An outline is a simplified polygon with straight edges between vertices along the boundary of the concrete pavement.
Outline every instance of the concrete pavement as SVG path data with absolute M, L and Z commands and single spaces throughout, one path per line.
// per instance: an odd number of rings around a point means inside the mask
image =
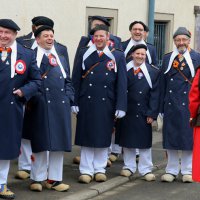
M 79 155 L 79 147 L 73 145 L 73 152 L 65 154 L 64 165 L 63 182 L 68 184 L 71 186 L 69 191 L 60 193 L 61 192 L 52 191 L 44 188 L 42 192 L 33 192 L 29 190 L 30 179 L 24 181 L 15 179 L 14 177 L 17 170 L 17 161 L 12 161 L 11 166 L 9 177 L 8 185 L 11 190 L 16 193 L 16 200 L 47 200 L 45 199 L 52 200 L 85 200 L 96 196 L 113 188 L 130 181 L 130 179 L 125 177 L 119 176 L 123 163 L 122 157 L 117 161 L 109 168 L 107 168 L 107 173 L 108 181 L 101 183 L 97 183 L 93 181 L 89 184 L 82 184 L 78 183 L 79 172 L 78 165 L 73 164 L 72 160 L 74 156 Z M 154 131 L 153 136 L 153 146 L 152 150 L 154 166 L 154 170 L 162 169 L 166 163 L 165 153 L 161 146 L 161 139 L 162 137 L 160 132 Z M 137 179 L 141 177 L 137 174 L 130 178 L 132 179 Z

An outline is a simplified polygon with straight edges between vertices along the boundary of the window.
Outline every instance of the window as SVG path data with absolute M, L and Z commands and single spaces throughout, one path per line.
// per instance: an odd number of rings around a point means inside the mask
M 165 53 L 166 34 L 166 22 L 155 22 L 154 25 L 154 44 L 156 48 L 156 52 L 157 56 L 158 66 L 161 67 L 162 63 L 163 56 Z
M 110 33 L 114 34 L 115 35 L 117 34 L 117 30 L 118 16 L 118 10 L 116 9 L 101 8 L 87 7 L 86 10 L 86 34 L 87 36 L 90 30 L 91 24 L 88 22 L 90 22 L 90 18 L 95 15 L 104 16 L 106 18 L 107 18 L 111 25 L 109 28 Z
M 194 6 L 195 22 L 195 33 L 194 37 L 195 35 L 194 42 L 194 46 L 195 44 L 194 49 L 199 52 L 200 52 L 200 6 Z
M 158 66 L 161 67 L 164 54 L 167 53 L 173 49 L 173 37 L 172 39 L 173 32 L 173 28 L 172 30 L 174 20 L 174 16 L 173 14 L 155 13 L 154 32 L 154 45 L 156 46 L 157 58 L 158 62 Z

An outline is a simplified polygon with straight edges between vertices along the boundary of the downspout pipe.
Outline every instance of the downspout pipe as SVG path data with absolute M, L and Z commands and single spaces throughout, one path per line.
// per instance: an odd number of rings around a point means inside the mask
M 148 40 L 147 38 L 148 43 L 153 44 L 154 44 L 154 18 L 155 4 L 155 0 L 149 0 L 149 4 L 148 17 L 148 23 L 149 31 Z

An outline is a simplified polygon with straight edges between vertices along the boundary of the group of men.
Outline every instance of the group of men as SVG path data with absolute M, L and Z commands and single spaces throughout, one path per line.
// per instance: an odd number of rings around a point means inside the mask
M 173 182 L 181 169 L 182 182 L 192 182 L 191 172 L 192 168 L 192 148 L 193 140 L 192 129 L 189 125 L 188 92 L 190 88 L 191 80 L 195 75 L 195 70 L 200 64 L 200 54 L 189 48 L 191 33 L 184 27 L 179 27 L 173 35 L 175 47 L 174 52 L 164 55 L 162 69 L 157 68 L 156 51 L 153 45 L 146 43 L 145 32 L 148 32 L 148 28 L 142 21 L 133 21 L 128 28 L 132 37 L 123 43 L 120 38 L 109 33 L 110 22 L 103 16 L 92 16 L 91 21 L 91 30 L 87 37 L 82 36 L 75 56 L 71 82 L 68 54 L 66 47 L 55 41 L 53 28 L 54 24 L 53 20 L 43 16 L 39 16 L 32 19 L 32 32 L 26 36 L 17 38 L 17 33 L 20 29 L 16 23 L 9 19 L 0 19 L 0 70 L 2 86 L 0 102 L 1 107 L 0 112 L 1 119 L 0 124 L 2 143 L 0 147 L 0 198 L 7 199 L 12 199 L 16 196 L 7 187 L 7 182 L 10 160 L 19 157 L 19 170 L 16 175 L 17 178 L 25 179 L 30 177 L 32 181 L 29 188 L 33 191 L 42 191 L 44 180 L 46 188 L 58 191 L 65 191 L 69 190 L 69 185 L 62 183 L 63 167 L 63 158 L 64 152 L 71 151 L 71 111 L 77 115 L 75 144 L 81 146 L 79 183 L 90 183 L 93 179 L 97 182 L 103 182 L 107 180 L 106 174 L 109 146 L 115 147 L 116 151 L 111 152 L 115 156 L 123 150 L 124 165 L 120 174 L 127 177 L 131 176 L 137 170 L 136 158 L 137 150 L 140 155 L 138 170 L 142 177 L 147 181 L 155 181 L 155 176 L 152 172 L 152 157 L 151 153 L 152 141 L 152 122 L 157 119 L 159 112 L 163 117 L 163 148 L 167 149 L 168 161 L 165 174 L 161 177 L 162 181 Z M 181 159 L 179 160 L 178 150 L 182 150 Z

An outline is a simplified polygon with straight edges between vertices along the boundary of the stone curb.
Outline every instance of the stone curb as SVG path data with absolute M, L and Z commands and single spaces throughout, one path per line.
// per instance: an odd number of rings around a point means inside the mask
M 136 175 L 136 176 L 128 178 L 126 177 L 118 176 L 111 179 L 103 183 L 97 184 L 92 186 L 87 189 L 85 189 L 75 193 L 75 194 L 70 195 L 63 198 L 64 197 L 57 199 L 60 200 L 87 200 L 91 198 L 93 198 L 99 195 L 112 189 L 113 188 L 117 187 L 128 182 L 132 180 L 135 180 L 141 178 L 141 176 L 140 175 Z M 166 162 L 162 163 L 158 163 L 160 164 L 154 166 L 153 171 L 154 172 L 159 170 L 163 168 L 166 164 Z

